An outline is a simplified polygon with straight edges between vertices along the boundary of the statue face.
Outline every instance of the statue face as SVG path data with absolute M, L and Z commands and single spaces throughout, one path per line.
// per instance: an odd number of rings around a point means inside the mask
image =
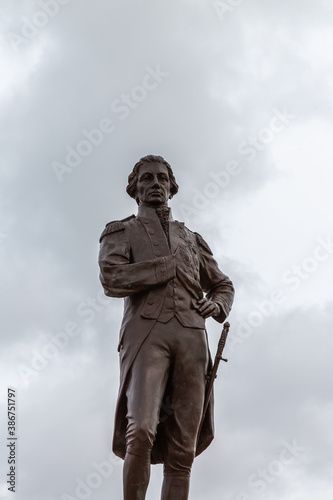
M 139 199 L 141 203 L 148 205 L 156 206 L 167 205 L 170 195 L 171 186 L 167 166 L 157 162 L 155 163 L 147 163 L 142 165 L 139 170 L 136 188 L 136 195 Z

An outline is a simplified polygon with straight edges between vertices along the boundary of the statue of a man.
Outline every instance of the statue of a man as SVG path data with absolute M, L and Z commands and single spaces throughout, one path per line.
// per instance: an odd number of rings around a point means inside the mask
M 205 396 L 206 377 L 211 365 L 204 319 L 212 317 L 222 324 L 230 311 L 234 294 L 234 288 L 229 278 L 220 271 L 209 247 L 200 235 L 189 230 L 183 223 L 173 220 L 168 202 L 179 190 L 170 165 L 160 156 L 148 155 L 136 164 L 128 179 L 127 193 L 138 202 L 138 215 L 108 223 L 102 235 L 99 259 L 101 281 L 107 296 L 124 298 L 124 313 L 119 337 L 120 373 L 120 387 L 116 411 L 113 444 L 114 453 L 124 459 L 123 484 L 125 500 L 144 500 L 149 480 L 151 463 L 164 463 L 164 477 L 161 500 L 184 500 L 188 498 L 191 468 L 194 458 L 208 446 L 213 438 L 213 403 L 212 399 L 199 437 L 198 432 L 202 416 Z

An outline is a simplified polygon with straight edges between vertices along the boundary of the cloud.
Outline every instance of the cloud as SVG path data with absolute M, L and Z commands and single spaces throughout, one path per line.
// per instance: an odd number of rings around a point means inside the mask
M 98 237 L 108 221 L 124 218 L 137 210 L 134 202 L 124 193 L 128 175 L 138 158 L 149 153 L 162 154 L 172 165 L 181 190 L 172 202 L 174 215 L 206 238 L 222 268 L 236 283 L 236 300 L 231 316 L 230 344 L 238 338 L 216 383 L 216 442 L 195 462 L 191 494 L 193 500 L 205 496 L 235 500 L 242 492 L 255 499 L 259 492 L 247 484 L 250 475 L 278 460 L 284 441 L 296 440 L 308 450 L 266 486 L 265 494 L 274 499 L 306 498 L 320 492 L 320 500 L 328 500 L 333 492 L 327 481 L 331 469 L 329 431 L 332 410 L 330 400 L 330 329 L 332 310 L 332 296 L 328 279 L 332 264 L 330 256 L 309 271 L 318 240 L 331 237 L 330 148 L 332 103 L 331 82 L 332 8 L 326 1 L 279 2 L 278 6 L 259 0 L 248 2 L 223 2 L 233 7 L 221 18 L 212 2 L 122 3 L 49 0 L 56 14 L 45 19 L 42 1 L 4 3 L 0 55 L 6 68 L 0 85 L 2 170 L 2 216 L 0 220 L 0 248 L 4 288 L 3 301 L 2 380 L 18 389 L 19 499 L 60 499 L 64 493 L 74 496 L 78 478 L 84 481 L 109 454 L 118 381 L 117 341 L 123 302 L 101 296 L 97 265 Z M 103 500 L 113 491 L 121 496 L 121 466 L 115 465 L 112 473 L 88 498 Z M 156 467 L 147 499 L 159 495 L 161 470 Z M 22 37 L 28 25 L 37 28 L 19 47 L 13 47 L 11 32 Z M 208 327 L 213 355 L 221 328 L 210 320 Z M 35 370 L 38 358 L 40 370 L 24 381 L 17 367 Z M 60 181 L 52 167 L 55 161 L 69 167 Z M 279 290 L 285 300 L 273 305 L 273 290 Z M 164 74 L 160 81 L 146 78 L 150 70 Z M 77 335 L 69 335 L 72 322 L 78 326 Z M 295 291 L 297 272 L 297 265 L 303 274 Z M 7 472 L 7 463 L 1 463 L 1 472 Z

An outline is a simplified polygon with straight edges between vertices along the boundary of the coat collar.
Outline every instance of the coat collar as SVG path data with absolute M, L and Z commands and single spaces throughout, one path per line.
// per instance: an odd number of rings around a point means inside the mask
M 137 216 L 141 218 L 150 219 L 159 220 L 155 210 L 153 207 L 139 205 L 138 210 L 138 212 Z M 175 220 L 173 219 L 171 210 L 170 208 L 169 219 L 171 221 Z

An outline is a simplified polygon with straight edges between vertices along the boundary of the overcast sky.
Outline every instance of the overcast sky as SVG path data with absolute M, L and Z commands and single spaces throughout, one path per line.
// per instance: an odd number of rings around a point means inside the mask
M 2 270 L 1 388 L 1 498 L 15 498 L 7 489 L 6 407 L 8 386 L 17 389 L 17 500 L 122 499 L 121 462 L 110 454 L 114 412 L 119 380 L 117 340 L 122 313 L 122 300 L 104 298 L 98 278 L 98 238 L 106 223 L 136 213 L 136 204 L 125 192 L 127 177 L 136 161 L 145 154 L 162 154 L 172 166 L 181 190 L 171 203 L 174 216 L 207 239 L 223 271 L 232 278 L 236 291 L 227 351 L 229 363 L 221 366 L 216 385 L 216 440 L 194 463 L 190 500 L 332 500 L 333 491 L 332 383 L 333 251 L 332 205 L 333 5 L 329 0 L 228 0 L 136 1 L 76 0 L 4 0 L 1 11 L 1 190 L 0 246 Z M 158 499 L 163 469 L 154 466 L 147 500 Z M 213 356 L 221 328 L 211 319 L 207 324 Z

